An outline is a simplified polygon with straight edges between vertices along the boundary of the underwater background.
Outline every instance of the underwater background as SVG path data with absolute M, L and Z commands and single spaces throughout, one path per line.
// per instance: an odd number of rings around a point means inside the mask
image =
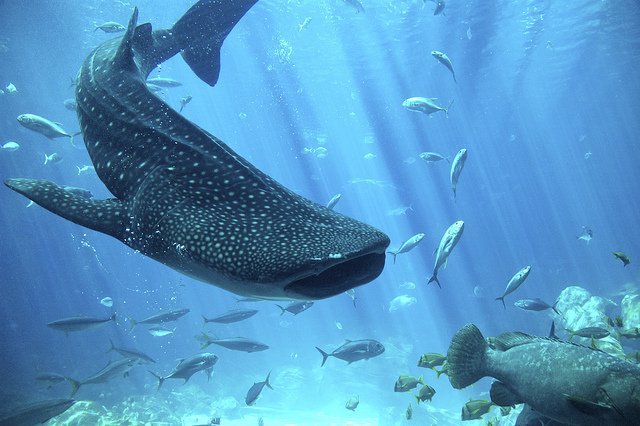
M 362 0 L 363 13 L 341 0 L 259 1 L 233 30 L 223 46 L 221 76 L 214 89 L 203 84 L 178 56 L 151 73 L 183 83 L 158 95 L 177 110 L 183 97 L 192 96 L 182 114 L 221 139 L 251 163 L 298 194 L 324 205 L 337 193 L 343 195 L 334 210 L 380 228 L 391 237 L 391 250 L 418 232 L 426 236 L 412 251 L 388 258 L 383 274 L 371 283 L 355 289 L 355 304 L 347 293 L 317 302 L 299 315 L 283 314 L 274 301 L 238 302 L 236 295 L 194 280 L 137 253 L 111 237 L 81 227 L 48 212 L 6 188 L 0 188 L 0 295 L 0 377 L 0 412 L 30 401 L 68 397 L 70 389 L 66 382 L 44 387 L 34 377 L 45 371 L 76 378 L 90 376 L 116 357 L 108 343 L 139 349 L 158 362 L 134 367 L 127 378 L 82 387 L 74 399 L 93 402 L 75 406 L 77 417 L 59 416 L 64 424 L 144 424 L 188 424 L 195 416 L 222 417 L 222 424 L 311 425 L 459 424 L 461 407 L 470 399 L 488 399 L 489 379 L 462 390 L 454 390 L 446 378 L 416 365 L 423 352 L 446 353 L 452 335 L 465 324 L 474 323 L 488 336 L 515 330 L 546 337 L 554 312 L 528 312 L 512 305 L 519 298 L 540 298 L 552 305 L 567 286 L 578 286 L 606 300 L 604 315 L 619 316 L 622 297 L 638 295 L 640 144 L 640 5 L 634 0 L 606 1 L 447 1 L 444 13 L 433 14 L 435 3 L 418 0 Z M 31 112 L 63 124 L 69 133 L 80 130 L 76 115 L 62 104 L 74 95 L 71 82 L 88 53 L 101 42 L 117 36 L 94 28 L 107 20 L 126 24 L 134 6 L 140 8 L 140 20 L 167 29 L 192 5 L 193 1 L 48 1 L 0 2 L 0 145 L 13 140 L 20 148 L 0 150 L 0 178 L 40 178 L 89 189 L 97 200 L 111 196 L 95 173 L 77 171 L 91 162 L 85 149 L 74 148 L 65 138 L 49 140 L 20 126 L 15 117 Z M 168 379 L 157 392 L 157 381 L 147 370 L 166 375 L 175 367 L 177 360 L 200 352 L 200 332 L 219 337 L 245 336 L 269 345 L 269 350 L 246 354 L 213 345 L 206 349 L 219 357 L 210 380 L 200 372 L 186 383 Z M 316 346 L 330 353 L 347 340 L 376 339 L 386 346 L 382 356 L 349 364 L 331 357 L 324 366 Z M 427 283 L 433 269 L 433 253 L 447 227 L 457 220 L 465 221 L 465 232 L 439 276 L 442 288 Z M 81 315 L 106 318 L 114 311 L 118 321 L 93 330 L 68 334 L 46 326 L 56 319 Z M 188 307 L 189 313 L 166 327 L 174 333 L 153 337 L 142 324 L 131 330 L 129 318 L 142 319 L 162 311 Z M 447 160 L 428 164 L 418 154 L 431 150 L 451 159 L 463 147 L 469 154 L 453 199 Z M 416 404 L 414 393 L 393 392 L 399 375 L 419 376 L 437 391 L 431 402 Z M 254 317 L 234 324 L 203 324 L 202 316 L 211 317 L 239 307 L 260 310 Z M 434 98 L 450 111 L 429 115 L 408 111 L 401 102 L 415 96 Z M 510 278 L 526 264 L 532 271 L 523 287 L 506 298 L 506 310 L 498 300 Z M 253 383 L 263 381 L 269 372 L 272 389 L 265 389 L 254 406 L 247 407 L 243 398 Z M 453 63 L 456 79 L 431 55 L 432 50 L 444 51 Z M 357 394 L 360 403 L 356 411 L 345 410 L 345 402 Z M 625 252 L 632 262 L 626 267 L 611 252 Z M 623 342 L 626 353 L 640 348 L 636 340 Z M 64 158 L 59 163 L 43 162 L 54 151 Z M 592 230 L 592 240 L 579 239 L 586 229 Z M 100 303 L 107 296 L 113 300 L 112 308 Z M 404 415 L 411 402 L 413 420 Z

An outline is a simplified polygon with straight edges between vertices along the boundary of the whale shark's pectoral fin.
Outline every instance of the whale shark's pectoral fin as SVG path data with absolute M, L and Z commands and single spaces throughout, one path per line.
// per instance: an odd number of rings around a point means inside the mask
M 77 224 L 112 236 L 122 240 L 126 229 L 125 223 L 128 219 L 127 205 L 116 199 L 96 200 L 79 196 L 50 181 L 31 179 L 8 179 L 4 181 L 5 185 L 28 198 L 37 204 L 58 215 Z

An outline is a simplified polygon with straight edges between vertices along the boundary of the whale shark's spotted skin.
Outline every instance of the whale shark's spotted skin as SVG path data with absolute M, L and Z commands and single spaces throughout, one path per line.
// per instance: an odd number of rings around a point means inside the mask
M 48 209 L 72 221 L 118 238 L 134 249 L 188 275 L 240 294 L 266 298 L 298 298 L 306 300 L 331 296 L 370 281 L 379 275 L 384 265 L 384 252 L 389 243 L 388 237 L 373 227 L 334 212 L 293 193 L 254 167 L 214 136 L 187 120 L 148 90 L 144 80 L 154 67 L 181 51 L 192 69 L 209 84 L 216 84 L 219 70 L 219 49 L 225 36 L 257 0 L 226 2 L 201 0 L 170 30 L 151 31 L 149 23 L 136 27 L 137 9 L 123 38 L 103 43 L 88 56 L 78 75 L 76 92 L 77 110 L 85 142 L 97 174 L 116 199 L 99 201 L 79 199 L 52 182 L 21 179 L 6 180 L 7 185 Z

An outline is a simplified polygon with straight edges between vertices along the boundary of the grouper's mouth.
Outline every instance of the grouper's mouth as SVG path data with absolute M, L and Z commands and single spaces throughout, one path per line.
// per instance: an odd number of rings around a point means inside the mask
M 296 280 L 285 286 L 285 292 L 296 299 L 307 300 L 313 300 L 326 298 L 337 295 L 355 287 L 368 283 L 378 277 L 384 268 L 385 260 L 384 250 L 382 253 L 376 252 L 367 253 L 341 261 L 337 260 L 320 272 Z

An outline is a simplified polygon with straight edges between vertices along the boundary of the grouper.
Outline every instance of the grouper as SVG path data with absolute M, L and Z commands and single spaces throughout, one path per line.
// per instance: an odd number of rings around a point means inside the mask
M 454 335 L 447 356 L 449 365 L 448 376 L 453 387 L 457 389 L 464 388 L 487 376 L 497 379 L 491 386 L 491 401 L 500 406 L 508 406 L 525 403 L 532 409 L 544 416 L 561 423 L 583 425 L 627 425 L 636 424 L 640 418 L 640 366 L 631 363 L 595 349 L 550 338 L 537 337 L 518 332 L 508 332 L 491 339 L 489 344 L 475 325 L 469 323 Z

